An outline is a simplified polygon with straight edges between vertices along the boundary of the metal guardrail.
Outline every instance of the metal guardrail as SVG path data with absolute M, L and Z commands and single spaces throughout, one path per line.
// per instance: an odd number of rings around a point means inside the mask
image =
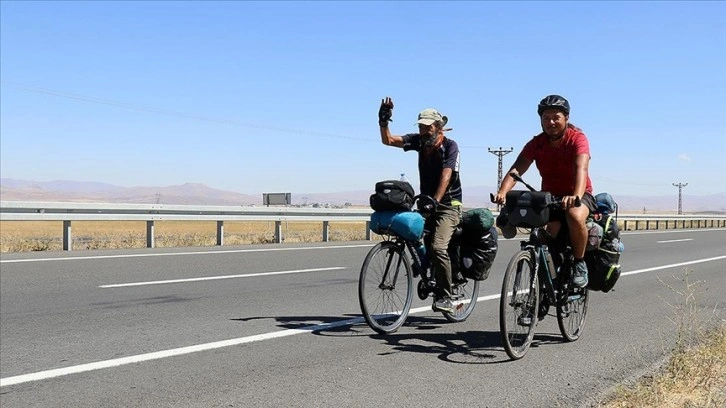
M 322 222 L 322 237 L 324 242 L 329 241 L 329 225 L 331 221 L 366 222 L 365 240 L 371 240 L 369 225 L 372 210 L 367 208 L 342 208 L 251 207 L 169 205 L 159 204 L 120 204 L 98 203 L 46 202 L 0 201 L 0 221 L 63 221 L 63 250 L 72 250 L 72 221 L 145 221 L 147 229 L 146 239 L 148 248 L 154 247 L 154 221 L 217 221 L 217 245 L 223 245 L 224 231 L 224 221 L 275 221 L 275 243 L 282 243 L 282 221 L 315 221 Z M 620 214 L 618 218 L 623 230 L 651 229 L 650 227 L 670 229 L 680 228 L 717 228 L 726 227 L 726 215 L 676 215 L 670 214 L 626 215 Z
M 203 206 L 144 204 L 71 203 L 67 202 L 36 202 L 0 201 L 0 221 L 63 221 L 63 250 L 72 250 L 72 221 L 146 221 L 146 235 L 147 247 L 154 248 L 154 235 L 155 221 L 217 221 L 217 245 L 223 245 L 224 233 L 224 221 L 275 221 L 275 243 L 282 243 L 282 222 L 287 221 L 322 221 L 322 235 L 324 243 L 329 240 L 329 225 L 330 221 L 366 222 L 366 240 L 372 239 L 369 227 L 371 210 L 349 208 L 341 209 L 319 208 L 269 207 Z

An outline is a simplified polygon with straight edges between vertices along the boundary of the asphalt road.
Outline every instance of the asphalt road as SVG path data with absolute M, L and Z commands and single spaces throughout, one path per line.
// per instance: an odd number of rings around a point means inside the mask
M 709 325 L 725 318 L 726 262 L 726 229 L 623 233 L 626 251 L 620 259 L 625 271 L 613 292 L 592 294 L 584 336 L 575 343 L 564 343 L 553 315 L 538 323 L 534 346 L 522 360 L 510 362 L 499 341 L 498 299 L 504 268 L 518 246 L 518 240 L 503 240 L 490 278 L 481 285 L 477 307 L 466 323 L 450 323 L 430 309 L 430 303 L 416 300 L 406 325 L 393 335 L 378 336 L 361 320 L 357 297 L 359 267 L 373 243 L 363 242 L 204 248 L 3 254 L 0 258 L 0 405 L 4 407 L 236 407 L 288 406 L 311 407 L 429 406 L 460 405 L 484 407 L 515 407 L 590 406 L 614 385 L 653 368 L 672 347 L 677 331 L 672 321 L 683 298 L 673 291 L 685 287 L 673 274 L 696 282 L 699 317 Z

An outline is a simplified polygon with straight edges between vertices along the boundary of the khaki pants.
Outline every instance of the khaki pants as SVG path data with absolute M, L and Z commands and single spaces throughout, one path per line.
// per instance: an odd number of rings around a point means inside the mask
M 438 296 L 451 296 L 452 276 L 452 269 L 451 262 L 448 251 L 449 244 L 454 231 L 461 221 L 461 206 L 452 207 L 439 204 L 436 213 L 431 221 L 433 223 L 431 243 L 432 254 L 431 259 L 437 286 L 439 290 Z

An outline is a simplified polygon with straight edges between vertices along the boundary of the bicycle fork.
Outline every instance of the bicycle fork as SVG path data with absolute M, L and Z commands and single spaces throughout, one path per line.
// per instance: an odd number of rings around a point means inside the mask
M 399 256 L 395 267 L 395 271 L 393 275 L 393 278 L 389 280 L 388 278 L 391 271 L 391 265 L 393 262 L 393 256 L 387 256 L 387 262 L 384 274 L 379 285 L 379 289 L 384 290 L 394 290 L 397 280 L 399 272 L 401 268 L 401 264 L 403 261 L 404 256 Z M 389 249 L 388 255 L 391 255 L 397 251 Z

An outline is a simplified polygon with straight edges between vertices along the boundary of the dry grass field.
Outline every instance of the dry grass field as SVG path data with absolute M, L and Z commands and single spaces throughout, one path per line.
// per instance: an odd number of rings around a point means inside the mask
M 672 276 L 681 283 L 674 285 L 660 281 L 674 293 L 679 300 L 672 304 L 666 303 L 674 313 L 671 321 L 677 330 L 676 342 L 667 360 L 658 371 L 642 377 L 633 384 L 621 384 L 598 406 L 607 408 L 726 408 L 726 320 L 719 313 L 717 308 L 711 309 L 700 304 L 700 294 L 706 290 L 702 281 L 691 282 L 689 276 L 691 271 L 687 270 L 684 277 Z
M 71 232 L 74 250 L 140 248 L 146 247 L 146 221 L 73 221 Z M 62 221 L 1 221 L 0 226 L 0 252 L 57 251 L 62 249 Z M 166 247 L 216 246 L 216 221 L 155 221 L 155 247 Z M 268 243 L 274 242 L 275 221 L 224 222 L 224 245 L 238 245 Z M 282 222 L 282 230 L 284 242 L 322 242 L 322 222 Z M 365 239 L 365 222 L 330 222 L 329 241 L 352 241 Z

